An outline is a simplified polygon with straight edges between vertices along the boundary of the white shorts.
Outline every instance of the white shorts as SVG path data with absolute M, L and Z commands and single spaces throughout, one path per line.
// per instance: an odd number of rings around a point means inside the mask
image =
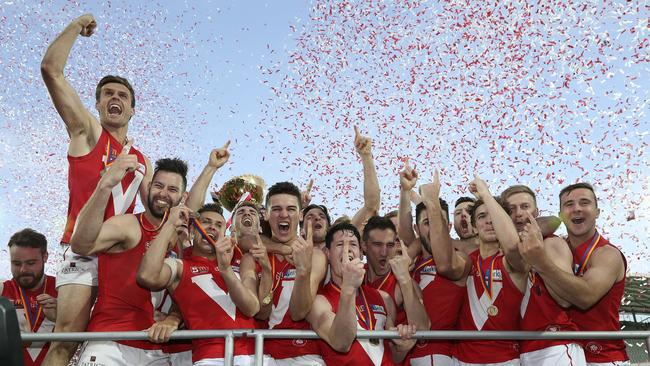
M 450 356 L 437 354 L 432 354 L 434 355 L 429 355 L 410 359 L 410 365 L 413 366 L 452 366 L 453 364 L 452 358 Z
M 240 355 L 233 357 L 233 366 L 255 366 L 255 355 Z M 224 358 L 208 358 L 197 361 L 192 366 L 224 366 Z M 268 366 L 270 361 L 270 357 L 266 354 L 263 359 L 263 365 Z
M 169 366 L 170 362 L 169 355 L 160 350 L 145 350 L 124 345 L 111 341 L 88 341 L 83 344 L 79 360 L 78 365 L 107 366 L 131 366 L 135 365 L 144 366 Z
M 168 354 L 171 366 L 191 366 L 192 364 L 192 352 L 190 351 L 186 351 L 182 352 L 170 353 Z
M 597 363 L 587 363 L 587 366 L 629 366 L 631 365 L 630 361 L 611 361 L 613 362 Z
M 303 356 L 295 357 L 291 358 L 277 359 L 270 359 L 269 366 L 326 366 L 325 362 L 320 355 L 305 355 Z
M 520 359 L 515 359 L 503 362 L 495 363 L 484 364 L 472 363 L 467 363 L 457 360 L 459 359 L 453 358 L 453 366 L 520 366 Z
M 553 366 L 557 365 L 578 366 L 585 366 L 586 364 L 585 356 L 582 347 L 575 343 L 569 343 L 571 344 L 558 345 L 520 354 L 521 366 Z
M 69 284 L 75 284 L 98 287 L 98 261 L 97 256 L 81 256 L 73 253 L 69 245 L 67 245 L 63 254 L 63 259 L 56 277 L 56 287 L 58 287 Z

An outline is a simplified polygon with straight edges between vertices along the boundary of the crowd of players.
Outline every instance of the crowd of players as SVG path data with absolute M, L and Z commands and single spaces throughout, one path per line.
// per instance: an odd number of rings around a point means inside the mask
M 46 237 L 30 228 L 15 233 L 8 242 L 13 278 L 1 284 L 0 293 L 14 302 L 23 332 L 117 331 L 148 330 L 149 341 L 89 341 L 80 346 L 73 342 L 34 343 L 23 346 L 26 365 L 67 365 L 77 351 L 78 365 L 221 365 L 224 361 L 224 338 L 169 341 L 169 335 L 178 329 L 314 329 L 321 339 L 270 339 L 265 342 L 264 365 L 629 365 L 623 341 L 525 340 L 426 341 L 410 339 L 417 330 L 526 330 L 530 331 L 619 330 L 618 311 L 624 290 L 626 263 L 622 253 L 595 230 L 599 209 L 593 186 L 583 182 L 564 187 L 559 194 L 559 214 L 568 234 L 565 238 L 553 235 L 561 220 L 554 217 L 539 217 L 534 191 L 523 185 L 512 185 L 496 197 L 483 180 L 475 176 L 467 188 L 474 197 L 460 197 L 450 215 L 447 203 L 439 197 L 440 185 L 437 173 L 415 193 L 419 175 L 408 163 L 399 175 L 400 195 L 399 210 L 379 217 L 380 192 L 373 160 L 371 140 L 355 129 L 354 145 L 362 163 L 364 176 L 364 206 L 350 218 L 344 216 L 332 222 L 326 206 L 311 203 L 311 186 L 303 191 L 288 181 L 270 186 L 263 202 L 241 201 L 232 211 L 231 235 L 226 235 L 226 216 L 218 203 L 203 204 L 214 174 L 230 160 L 229 143 L 212 151 L 203 171 L 188 191 L 186 162 L 176 158 L 162 158 L 152 165 L 127 137 L 128 124 L 135 111 L 135 92 L 127 80 L 116 76 L 104 77 L 95 89 L 99 122 L 85 107 L 64 76 L 64 67 L 77 36 L 91 36 L 97 24 L 91 14 L 72 21 L 49 47 L 42 62 L 42 76 L 69 135 L 69 210 L 63 239 L 64 259 L 56 278 L 44 274 L 44 263 L 48 260 Z M 254 345 L 250 338 L 235 339 L 234 365 L 253 365 Z M 356 330 L 384 330 L 397 329 L 400 340 L 356 339 Z M 138 194 L 145 211 L 132 214 Z M 452 223 L 458 239 L 449 236 Z

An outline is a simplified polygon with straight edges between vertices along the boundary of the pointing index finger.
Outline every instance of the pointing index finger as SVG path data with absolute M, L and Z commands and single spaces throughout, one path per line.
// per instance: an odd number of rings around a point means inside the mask
M 228 149 L 229 146 L 231 142 L 231 140 L 229 140 L 223 145 L 222 149 Z
M 308 192 L 311 192 L 313 185 L 314 181 L 313 177 L 309 182 L 306 188 L 307 193 Z
M 349 238 L 345 237 L 343 240 L 343 244 L 342 261 L 344 263 L 348 263 L 350 262 L 349 257 Z

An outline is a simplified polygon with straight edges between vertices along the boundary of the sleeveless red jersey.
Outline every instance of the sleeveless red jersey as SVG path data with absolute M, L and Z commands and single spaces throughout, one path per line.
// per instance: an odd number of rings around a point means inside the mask
M 341 353 L 334 350 L 326 343 L 322 341 L 321 352 L 324 360 L 327 365 L 335 365 L 339 366 L 352 365 L 356 366 L 365 365 L 385 366 L 394 365 L 389 348 L 389 344 L 390 340 L 379 340 L 375 346 L 369 339 L 355 339 L 352 344 L 348 353 Z M 388 314 L 387 309 L 379 291 L 364 283 L 359 289 L 356 297 L 357 317 L 357 330 L 384 330 Z M 333 312 L 337 313 L 340 296 L 340 290 L 332 283 L 328 283 L 318 292 L 328 300 L 332 307 Z M 370 315 L 370 321 L 363 320 Z M 359 313 L 364 317 L 362 319 Z
M 295 322 L 291 318 L 289 311 L 289 305 L 295 279 L 296 275 L 296 270 L 294 266 L 287 261 L 278 259 L 276 255 L 271 255 L 273 282 L 272 309 L 268 322 L 266 322 L 268 329 L 284 329 L 307 330 L 311 329 L 309 323 L 305 320 Z M 297 357 L 305 355 L 310 355 L 319 354 L 319 341 L 314 339 L 270 339 L 265 342 L 265 350 L 274 358 L 280 359 Z
M 226 284 L 218 270 L 216 261 L 211 261 L 206 258 L 195 255 L 189 258 L 183 259 L 183 271 L 181 280 L 171 296 L 179 307 L 186 326 L 190 330 L 219 329 L 250 329 L 255 328 L 254 319 L 242 314 L 229 296 Z M 211 338 L 209 339 L 192 339 L 192 362 L 207 358 L 224 358 L 225 338 Z M 234 355 L 254 355 L 254 344 L 252 338 L 235 338 Z
M 521 305 L 521 330 L 526 331 L 577 331 L 578 328 L 569 315 L 568 309 L 564 309 L 556 302 L 548 291 L 542 278 L 535 272 L 531 271 L 527 283 L 523 299 Z M 574 340 L 521 340 L 520 343 L 522 353 L 530 352 L 553 346 L 577 342 Z
M 480 251 L 476 250 L 470 254 L 469 258 L 472 262 L 472 267 L 467 279 L 467 295 L 464 299 L 458 323 L 458 330 L 497 330 L 512 331 L 519 330 L 520 308 L 523 295 L 512 281 L 503 263 L 504 255 L 499 253 L 484 259 L 480 258 Z M 503 340 L 473 341 L 464 340 L 456 343 L 454 356 L 462 362 L 473 363 L 496 363 L 519 358 L 519 346 L 517 341 Z M 485 288 L 489 288 L 483 280 L 484 275 L 492 280 L 492 292 L 491 297 Z M 496 315 L 489 315 L 490 308 L 494 311 L 496 307 Z
M 68 177 L 69 203 L 66 223 L 61 243 L 68 244 L 74 228 L 78 214 L 94 191 L 101 177 L 101 172 L 117 158 L 123 146 L 108 132 L 103 128 L 96 146 L 88 154 L 78 157 L 68 156 L 69 168 Z M 104 220 L 116 215 L 134 212 L 135 200 L 141 182 L 146 174 L 146 164 L 144 155 L 132 146 L 130 153 L 136 155 L 140 165 L 137 171 L 127 173 L 119 185 L 113 188 L 104 215 Z
M 141 238 L 135 247 L 126 251 L 118 253 L 102 253 L 98 255 L 98 277 L 99 281 L 97 299 L 95 303 L 87 331 L 136 331 L 148 329 L 154 322 L 154 310 L 151 292 L 147 289 L 140 287 L 136 281 L 137 270 L 142 258 L 151 242 L 158 233 L 153 225 L 148 221 L 143 213 L 134 215 L 140 224 Z M 120 343 L 129 346 L 142 349 L 160 349 L 160 345 L 154 344 L 147 341 L 116 341 Z
M 463 300 L 466 295 L 466 289 L 458 285 L 444 277 L 437 274 L 435 260 L 429 255 L 426 259 L 419 255 L 415 260 L 415 264 L 412 274 L 413 279 L 418 285 L 422 291 L 423 301 L 426 310 L 431 322 L 431 330 L 455 330 Z M 449 341 L 425 340 L 419 340 L 409 354 L 409 358 L 415 358 L 435 354 L 446 355 L 452 357 L 453 342 Z
M 395 291 L 398 285 L 397 279 L 390 270 L 386 275 L 377 278 L 372 282 L 368 280 L 368 274 L 369 272 L 368 265 L 366 262 L 365 267 L 366 272 L 366 276 L 364 280 L 364 283 L 377 290 L 383 291 L 388 294 L 396 305 L 397 314 L 396 314 L 395 325 L 402 324 L 407 324 L 408 322 L 407 316 L 402 304 L 398 305 L 396 299 L 395 295 Z
M 33 290 L 26 290 L 21 288 L 15 280 L 8 280 L 3 283 L 3 289 L 0 295 L 10 300 L 13 304 L 16 310 L 18 322 L 21 332 L 32 333 L 48 333 L 53 331 L 54 323 L 46 318 L 41 308 L 36 299 L 37 295 L 47 294 L 53 297 L 57 298 L 57 292 L 55 286 L 55 277 L 45 275 L 44 282 L 41 287 Z M 40 366 L 49 348 L 49 342 L 33 342 L 26 346 L 23 343 L 23 360 L 25 366 Z
M 569 314 L 581 331 L 620 331 L 619 311 L 625 288 L 625 275 L 622 280 L 616 283 L 597 303 L 587 310 L 581 310 L 575 307 L 571 308 Z M 628 361 L 624 340 L 581 340 L 585 353 L 587 363 L 603 363 L 615 361 Z M 591 241 L 595 239 L 593 249 L 609 245 L 619 250 L 615 246 L 611 245 L 608 240 L 603 237 L 596 233 L 595 237 L 586 241 L 573 250 L 574 270 L 578 276 L 582 276 L 580 265 L 587 267 Z M 621 252 L 626 271 L 627 264 L 624 256 Z

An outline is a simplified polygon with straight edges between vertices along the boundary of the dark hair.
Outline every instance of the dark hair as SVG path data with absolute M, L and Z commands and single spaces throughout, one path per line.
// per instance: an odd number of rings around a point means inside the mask
M 188 169 L 187 163 L 182 160 L 178 158 L 164 158 L 156 161 L 155 166 L 153 177 L 160 171 L 164 171 L 174 173 L 181 175 L 183 182 L 183 190 L 185 190 L 187 186 L 187 177 L 186 177 Z
M 426 210 L 426 205 L 422 202 L 421 202 L 416 205 L 416 224 L 419 223 L 419 218 L 422 212 Z M 449 220 L 449 208 L 447 203 L 444 199 L 440 198 L 439 199 L 440 207 L 445 213 L 447 220 Z
M 343 222 L 331 226 L 327 232 L 325 240 L 326 247 L 329 249 L 330 247 L 335 233 L 341 231 L 348 231 L 352 232 L 359 242 L 361 239 L 360 234 L 356 226 L 349 223 Z
M 10 239 L 8 243 L 9 248 L 13 247 L 14 245 L 20 247 L 39 248 L 42 254 L 47 253 L 47 242 L 46 237 L 42 234 L 30 228 L 26 228 L 13 234 Z
M 135 107 L 135 93 L 133 88 L 129 81 L 125 78 L 119 76 L 109 75 L 105 75 L 99 82 L 97 86 L 95 95 L 96 97 L 96 101 L 99 101 L 101 92 L 101 88 L 105 85 L 109 83 L 117 83 L 123 85 L 130 91 L 131 95 L 131 108 Z
M 504 204 L 511 195 L 519 193 L 526 193 L 532 196 L 534 203 L 537 204 L 536 197 L 535 193 L 532 190 L 532 189 L 525 185 L 514 185 L 509 187 L 502 192 L 500 196 Z
M 455 201 L 455 203 L 454 207 L 456 207 L 460 204 L 462 203 L 469 202 L 474 203 L 476 200 L 473 198 L 465 196 L 462 196 Z
M 385 217 L 379 216 L 372 216 L 368 221 L 364 228 L 363 232 L 363 236 L 362 238 L 365 243 L 368 240 L 370 231 L 377 229 L 381 230 L 386 229 L 390 229 L 396 234 L 397 232 L 395 226 L 390 219 Z
M 266 197 L 266 205 L 268 208 L 269 204 L 270 198 L 275 195 L 282 194 L 287 194 L 292 195 L 297 198 L 299 210 L 301 207 L 301 194 L 300 190 L 297 186 L 290 182 L 284 182 L 279 182 L 271 186 L 268 191 Z
M 303 215 L 303 219 L 300 223 L 300 225 L 301 229 L 304 225 L 304 217 L 310 210 L 315 209 L 320 209 L 324 214 L 325 215 L 328 226 L 328 227 L 331 226 L 331 219 L 328 212 L 327 208 L 323 205 L 311 204 L 307 206 L 302 210 Z
M 477 199 L 472 206 L 469 207 L 469 212 L 471 220 L 471 225 L 475 227 L 476 225 L 476 219 L 475 215 L 476 211 L 480 206 L 485 204 L 484 200 L 482 199 Z M 510 210 L 498 196 L 494 196 L 494 198 L 504 211 L 505 211 L 509 216 L 511 212 Z
M 385 218 L 389 218 L 397 217 L 399 213 L 399 210 L 394 210 L 389 212 L 384 215 Z
M 202 206 L 196 213 L 200 214 L 204 212 L 215 212 L 223 216 L 223 208 L 219 205 L 215 203 L 207 203 Z
M 560 204 L 560 209 L 561 207 L 561 200 L 562 196 L 569 193 L 574 190 L 579 189 L 587 189 L 591 191 L 594 197 L 596 207 L 598 207 L 598 204 L 596 195 L 593 186 L 589 183 L 584 182 L 580 182 L 565 187 L 561 190 L 559 194 Z
M 257 204 L 253 201 L 247 200 L 249 201 L 244 201 L 240 202 L 234 207 L 232 213 L 234 214 L 233 215 L 242 207 L 250 207 L 254 209 L 255 209 L 255 211 L 259 213 L 259 208 Z

